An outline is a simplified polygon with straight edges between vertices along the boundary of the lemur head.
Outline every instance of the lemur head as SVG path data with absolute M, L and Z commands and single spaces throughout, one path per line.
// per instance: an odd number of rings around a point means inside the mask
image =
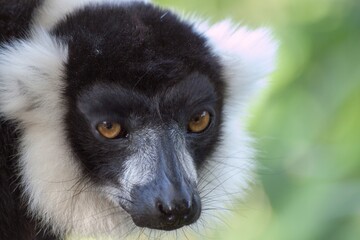
M 55 34 L 59 39 L 65 39 L 69 49 L 68 61 L 66 65 L 66 83 L 65 93 L 68 106 L 65 119 L 68 138 L 73 151 L 81 163 L 83 174 L 91 179 L 95 184 L 116 189 L 117 193 L 109 197 L 128 212 L 137 226 L 169 230 L 178 228 L 192 223 L 199 218 L 201 211 L 201 203 L 197 187 L 197 171 L 210 155 L 219 139 L 219 133 L 224 90 L 220 64 L 207 46 L 203 37 L 193 31 L 190 25 L 183 23 L 174 14 L 143 4 L 134 4 L 125 8 L 106 6 L 95 8 L 85 8 L 69 16 L 56 27 Z
M 46 20 L 46 8 L 57 6 L 55 1 L 44 2 L 49 5 L 38 11 L 30 37 L 7 47 L 0 57 L 0 108 L 6 117 L 17 121 L 22 132 L 21 173 L 22 181 L 32 214 L 53 227 L 55 232 L 83 234 L 108 233 L 129 224 L 129 215 L 136 226 L 154 229 L 171 230 L 195 223 L 209 203 L 205 197 L 221 204 L 235 192 L 240 194 L 247 187 L 252 175 L 253 165 L 249 138 L 243 128 L 243 119 L 248 101 L 261 84 L 262 80 L 272 69 L 275 46 L 264 30 L 251 31 L 233 28 L 227 21 L 212 26 L 194 21 L 184 21 L 171 12 L 145 3 L 102 3 L 86 5 L 75 9 L 50 25 Z

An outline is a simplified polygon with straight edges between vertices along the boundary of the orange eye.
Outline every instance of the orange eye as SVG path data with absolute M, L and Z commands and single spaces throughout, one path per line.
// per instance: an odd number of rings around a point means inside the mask
M 109 122 L 105 121 L 103 122 L 98 124 L 97 127 L 98 132 L 104 137 L 109 139 L 113 139 L 118 137 L 122 131 L 122 128 L 120 124 L 116 122 Z
M 202 112 L 202 113 L 195 115 L 192 117 L 188 125 L 188 130 L 191 132 L 195 133 L 199 133 L 203 131 L 209 126 L 210 122 L 210 116 L 209 112 L 205 111 Z

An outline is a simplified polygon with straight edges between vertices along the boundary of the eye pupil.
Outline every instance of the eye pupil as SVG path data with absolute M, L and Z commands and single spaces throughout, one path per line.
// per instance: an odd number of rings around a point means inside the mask
M 199 116 L 197 116 L 192 120 L 197 123 L 200 122 L 201 117 Z

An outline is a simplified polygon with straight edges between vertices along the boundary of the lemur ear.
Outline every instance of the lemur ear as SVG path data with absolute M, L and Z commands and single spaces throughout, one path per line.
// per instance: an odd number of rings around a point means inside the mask
M 264 28 L 260 28 L 253 30 L 243 27 L 238 27 L 228 20 L 225 20 L 210 26 L 205 23 L 197 24 L 196 27 L 203 36 L 207 38 L 209 46 L 220 59 L 220 61 L 224 68 L 223 74 L 228 86 L 229 96 L 236 102 L 243 104 L 247 102 L 252 97 L 257 93 L 259 89 L 266 85 L 266 77 L 275 69 L 276 55 L 278 46 L 277 42 L 273 39 L 272 35 L 269 29 Z

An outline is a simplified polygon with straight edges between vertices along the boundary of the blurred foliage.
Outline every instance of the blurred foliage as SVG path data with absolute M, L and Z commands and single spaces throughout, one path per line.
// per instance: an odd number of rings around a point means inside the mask
M 237 215 L 227 222 L 229 226 L 216 229 L 202 239 L 222 239 L 321 240 L 347 240 L 360 239 L 360 0 L 266 0 L 157 0 L 161 5 L 196 14 L 214 21 L 229 17 L 242 24 L 254 27 L 261 26 L 270 26 L 281 43 L 277 71 L 273 74 L 270 88 L 262 97 L 261 101 L 254 107 L 253 118 L 250 123 L 250 129 L 258 139 L 259 184 L 247 202 L 238 207 Z

